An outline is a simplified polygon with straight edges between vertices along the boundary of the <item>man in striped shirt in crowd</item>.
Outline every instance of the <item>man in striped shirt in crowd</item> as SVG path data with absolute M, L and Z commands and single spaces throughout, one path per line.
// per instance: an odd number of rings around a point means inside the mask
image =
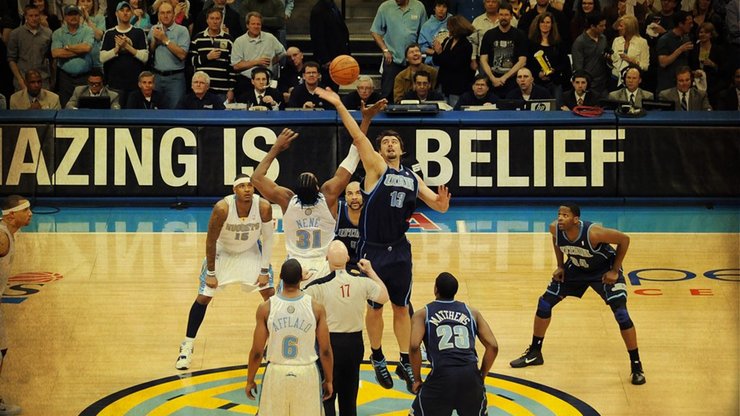
M 211 80 L 210 88 L 212 92 L 221 96 L 225 100 L 228 93 L 233 90 L 235 83 L 235 75 L 230 62 L 233 43 L 232 36 L 222 30 L 223 9 L 214 7 L 208 10 L 206 19 L 207 27 L 205 31 L 197 33 L 192 40 L 190 50 L 191 61 L 195 71 L 202 71 L 208 74 Z

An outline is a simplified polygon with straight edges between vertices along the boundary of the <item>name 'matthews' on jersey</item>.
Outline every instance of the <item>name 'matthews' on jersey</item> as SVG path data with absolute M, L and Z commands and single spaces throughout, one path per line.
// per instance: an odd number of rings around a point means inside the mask
M 586 221 L 581 221 L 580 226 L 581 228 L 578 237 L 573 241 L 569 240 L 563 231 L 558 230 L 556 234 L 556 244 L 563 253 L 568 256 L 566 265 L 570 264 L 585 272 L 592 272 L 604 271 L 610 268 L 616 253 L 613 247 L 608 244 L 599 244 L 595 247 L 592 246 L 589 237 L 589 231 L 593 223 Z
M 464 303 L 457 301 L 437 301 L 426 305 L 425 335 L 424 340 L 430 362 L 435 369 L 441 366 L 459 366 L 477 363 L 477 355 L 475 349 L 475 339 L 477 332 L 477 324 L 470 310 Z
M 361 215 L 359 224 L 361 240 L 373 243 L 393 243 L 403 238 L 409 227 L 409 221 L 415 209 L 418 191 L 418 180 L 412 171 L 402 165 L 399 170 L 388 167 L 373 189 L 367 192 L 363 191 L 364 206 Z
M 318 358 L 315 348 L 316 319 L 312 307 L 312 299 L 307 293 L 295 298 L 285 298 L 278 294 L 270 298 L 270 308 L 267 325 L 270 334 L 267 349 L 267 357 L 268 361 L 276 364 L 303 365 L 315 363 Z

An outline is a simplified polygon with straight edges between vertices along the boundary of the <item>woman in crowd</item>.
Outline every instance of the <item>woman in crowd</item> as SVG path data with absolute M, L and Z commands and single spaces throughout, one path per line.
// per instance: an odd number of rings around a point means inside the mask
M 28 4 L 35 6 L 40 12 L 40 25 L 48 28 L 53 31 L 61 27 L 61 22 L 57 16 L 53 13 L 49 14 L 48 0 L 30 0 Z
M 727 65 L 723 65 L 728 61 L 724 55 L 725 52 L 721 45 L 714 44 L 714 41 L 717 37 L 717 33 L 714 25 L 709 22 L 705 22 L 699 25 L 698 36 L 698 43 L 691 52 L 690 61 L 690 68 L 699 69 L 703 71 L 706 77 L 706 91 L 713 108 L 717 108 L 718 101 L 717 100 L 719 92 L 725 87 L 724 82 L 728 77 Z
M 613 65 L 612 72 L 612 77 L 616 82 L 616 86 L 620 87 L 624 84 L 621 76 L 623 69 L 631 65 L 638 66 L 644 74 L 649 68 L 650 56 L 649 47 L 646 39 L 642 38 L 639 33 L 639 24 L 635 16 L 630 15 L 626 15 L 619 18 L 617 22 L 618 35 L 612 43 L 612 61 Z
M 563 90 L 562 85 L 570 78 L 570 66 L 566 51 L 563 46 L 553 15 L 549 12 L 545 12 L 536 16 L 529 29 L 530 53 L 527 59 L 527 66 L 534 76 L 535 83 L 548 89 L 551 95 L 556 98 L 559 108 Z M 539 51 L 542 51 L 542 56 L 537 57 Z
M 98 0 L 77 0 L 76 4 L 79 8 L 81 12 L 81 19 L 80 24 L 89 26 L 94 31 L 94 41 L 91 55 L 93 63 L 93 67 L 98 68 L 102 68 L 102 65 L 100 61 L 100 53 L 102 42 L 102 38 L 106 29 L 106 21 L 105 16 L 98 14 Z
M 464 17 L 460 15 L 449 17 L 447 24 L 449 35 L 442 43 L 436 38 L 433 45 L 435 53 L 433 57 L 434 64 L 439 66 L 438 81 L 448 104 L 454 107 L 462 94 L 470 90 L 475 74 L 471 64 L 472 46 L 467 37 L 476 31 L 471 23 Z
M 136 27 L 148 32 L 152 25 L 150 17 L 148 13 L 148 6 L 146 0 L 128 0 L 132 8 L 133 15 L 131 20 L 131 24 Z

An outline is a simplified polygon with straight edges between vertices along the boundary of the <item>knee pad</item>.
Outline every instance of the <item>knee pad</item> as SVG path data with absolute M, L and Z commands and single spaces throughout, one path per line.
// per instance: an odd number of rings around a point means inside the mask
M 543 319 L 548 319 L 551 317 L 551 313 L 552 309 L 556 304 L 560 302 L 560 298 L 550 293 L 546 293 L 539 298 L 537 307 L 536 316 Z
M 626 330 L 632 328 L 634 325 L 630 317 L 627 309 L 625 300 L 622 300 L 610 305 L 612 310 L 615 318 L 619 326 L 620 330 Z

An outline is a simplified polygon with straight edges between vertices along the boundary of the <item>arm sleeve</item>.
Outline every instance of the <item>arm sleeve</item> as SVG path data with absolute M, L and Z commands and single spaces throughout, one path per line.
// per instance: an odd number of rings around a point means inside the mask
M 265 269 L 270 267 L 270 261 L 272 252 L 274 227 L 272 221 L 267 222 L 263 222 L 261 228 L 261 237 L 262 249 L 261 262 L 260 267 Z

